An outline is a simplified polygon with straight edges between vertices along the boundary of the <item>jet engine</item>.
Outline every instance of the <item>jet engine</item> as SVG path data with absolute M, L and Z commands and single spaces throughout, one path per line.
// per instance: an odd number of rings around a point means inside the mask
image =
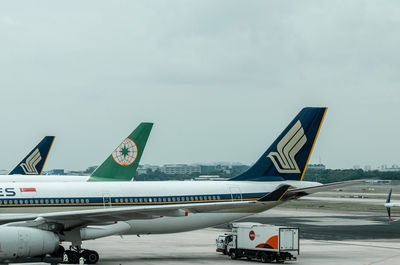
M 34 257 L 54 253 L 59 247 L 59 237 L 55 233 L 34 228 L 20 227 L 2 226 L 0 229 L 0 261 L 9 260 L 21 258 Z

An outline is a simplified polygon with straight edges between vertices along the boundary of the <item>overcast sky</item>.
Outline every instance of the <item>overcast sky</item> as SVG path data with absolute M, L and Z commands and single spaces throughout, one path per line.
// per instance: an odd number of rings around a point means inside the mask
M 348 168 L 357 165 L 400 164 L 400 4 L 399 0 L 387 1 L 281 1 L 94 1 L 0 1 L 0 88 L 1 94 L 0 169 L 11 169 L 45 135 L 56 135 L 56 140 L 45 168 L 81 169 L 101 163 L 142 120 L 156 123 L 141 162 L 153 164 L 213 162 L 221 161 L 251 163 L 259 157 L 303 106 L 325 106 L 329 108 L 310 162 L 315 164 L 320 159 L 330 168 Z

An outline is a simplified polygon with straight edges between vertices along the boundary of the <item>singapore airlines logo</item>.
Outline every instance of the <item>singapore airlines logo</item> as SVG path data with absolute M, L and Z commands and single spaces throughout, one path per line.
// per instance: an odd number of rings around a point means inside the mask
M 300 170 L 296 161 L 295 156 L 299 151 L 305 144 L 307 140 L 304 130 L 300 121 L 297 121 L 295 124 L 281 140 L 277 145 L 277 152 L 271 152 L 266 156 L 271 159 L 275 167 L 279 173 L 300 173 Z
M 26 159 L 26 163 L 21 163 L 21 165 L 20 165 L 23 170 L 25 174 L 30 175 L 39 175 L 38 170 L 37 172 L 36 166 L 41 160 L 42 159 L 40 155 L 40 153 L 38 149 L 37 149 Z

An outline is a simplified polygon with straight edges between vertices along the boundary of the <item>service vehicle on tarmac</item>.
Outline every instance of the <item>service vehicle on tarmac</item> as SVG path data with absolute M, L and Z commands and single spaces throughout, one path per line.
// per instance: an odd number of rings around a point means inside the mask
M 299 255 L 299 228 L 267 225 L 258 223 L 232 223 L 232 232 L 221 235 L 216 239 L 217 247 L 217 252 L 221 252 L 228 255 L 233 259 L 238 259 L 245 257 L 250 260 L 255 259 L 259 260 L 264 263 L 275 261 L 282 264 L 285 261 L 294 260 L 298 259 L 293 255 L 295 251 Z

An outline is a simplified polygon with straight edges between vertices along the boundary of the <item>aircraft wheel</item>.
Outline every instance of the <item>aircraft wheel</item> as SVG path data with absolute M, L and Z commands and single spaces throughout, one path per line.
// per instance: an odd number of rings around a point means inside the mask
M 99 258 L 99 254 L 95 251 L 90 250 L 86 250 L 86 252 L 85 250 L 83 256 L 88 264 L 96 264 L 98 262 Z
M 77 252 L 70 250 L 66 250 L 65 252 L 67 255 L 68 259 L 68 263 L 71 264 L 78 264 L 79 262 L 79 256 Z

